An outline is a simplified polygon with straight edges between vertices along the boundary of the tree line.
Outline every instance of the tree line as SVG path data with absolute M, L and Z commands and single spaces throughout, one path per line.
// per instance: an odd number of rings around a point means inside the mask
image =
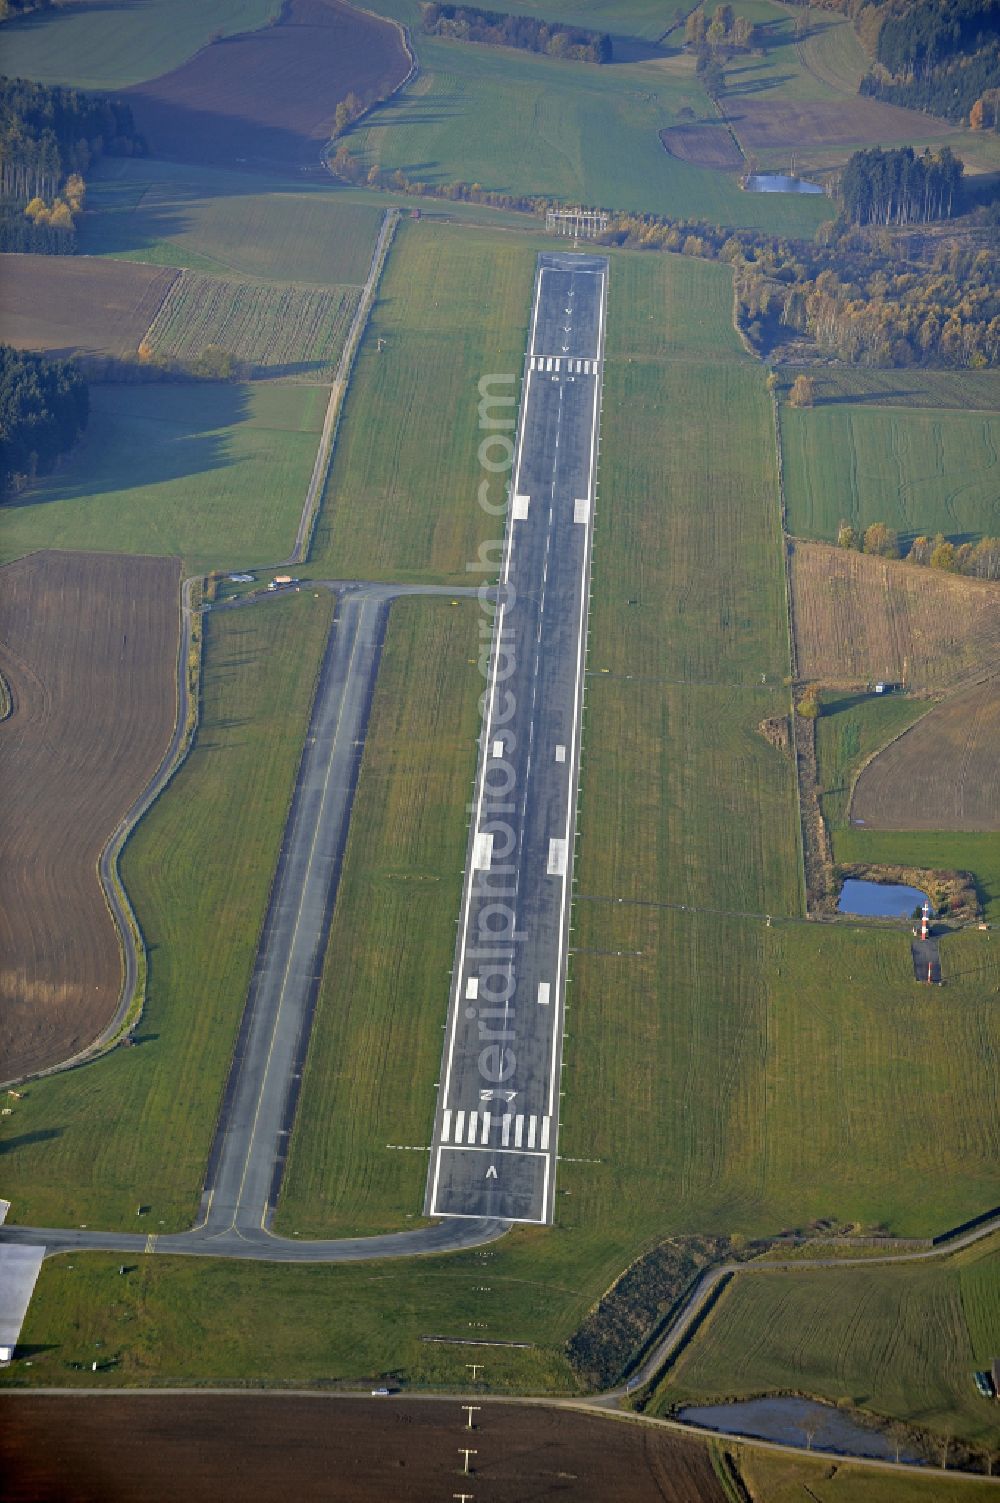
M 789 0 L 795 4 L 835 11 L 850 18 L 872 65 L 860 84 L 860 94 L 907 107 L 924 110 L 956 122 L 970 121 L 977 102 L 1000 82 L 1000 0 Z
M 0 23 L 9 20 L 17 19 L 35 10 L 51 9 L 52 0 L 0 0 Z
M 931 259 L 916 259 L 890 230 L 855 227 L 842 217 L 821 226 L 815 242 L 785 240 L 756 229 L 733 230 L 696 219 L 676 220 L 653 214 L 612 213 L 603 244 L 726 260 L 734 267 L 739 327 L 756 351 L 764 356 L 792 330 L 849 363 L 867 366 L 936 366 L 982 368 L 1000 363 L 1000 255 L 993 246 L 978 248 L 953 239 L 937 243 Z M 541 216 L 549 208 L 563 206 L 551 197 L 519 195 L 488 189 L 477 183 L 430 183 L 367 164 L 342 141 L 328 165 L 340 180 L 421 197 L 472 202 Z
M 603 64 L 612 61 L 612 44 L 610 35 L 579 27 L 544 21 L 534 17 L 517 15 L 465 5 L 436 3 L 432 0 L 422 0 L 422 28 L 428 34 L 495 46 L 505 46 L 561 58 Z
M 0 344 L 0 484 L 5 492 L 16 491 L 37 475 L 50 472 L 59 457 L 72 447 L 85 429 L 89 414 L 89 393 L 86 379 L 74 361 L 51 360 Z
M 960 203 L 964 163 L 946 146 L 936 154 L 927 149 L 919 156 L 909 146 L 895 150 L 869 149 L 854 153 L 843 170 L 839 184 L 839 197 L 845 214 L 854 224 L 907 225 L 952 217 Z
M 92 161 L 101 154 L 141 154 L 145 146 L 136 132 L 130 106 L 109 96 L 91 95 L 75 89 L 49 86 L 25 80 L 0 77 L 0 250 L 47 251 L 74 250 L 73 223 L 83 203 L 83 178 Z
M 967 542 L 957 545 L 939 532 L 932 537 L 922 535 L 915 537 L 905 556 L 906 563 L 991 581 L 1000 581 L 1000 538 L 985 536 L 976 543 Z M 892 559 L 904 557 L 897 532 L 882 522 L 874 522 L 861 531 L 848 522 L 841 522 L 838 532 L 837 543 L 840 548 L 860 551 L 870 555 Z

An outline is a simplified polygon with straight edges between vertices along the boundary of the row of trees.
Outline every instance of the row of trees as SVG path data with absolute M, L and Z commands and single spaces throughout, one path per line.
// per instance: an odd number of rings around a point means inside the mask
M 546 22 L 530 16 L 522 16 L 460 4 L 442 4 L 422 0 L 422 26 L 425 33 L 494 46 L 506 46 L 556 57 L 604 64 L 612 61 L 612 44 L 610 36 L 583 28 Z
M 710 22 L 705 10 L 700 7 L 689 14 L 685 24 L 685 42 L 687 46 L 699 51 L 704 48 L 710 50 L 747 51 L 760 45 L 760 32 L 758 26 L 748 17 L 734 14 L 732 5 L 725 3 L 717 6 Z
M 991 581 L 1000 581 L 1000 538 L 984 537 L 977 543 L 967 542 L 957 545 L 939 532 L 932 537 L 921 535 L 915 538 L 905 556 L 905 562 L 917 565 Z M 900 559 L 902 555 L 898 534 L 883 522 L 872 523 L 862 533 L 846 522 L 841 522 L 837 539 L 838 547 L 853 549 L 878 557 Z
M 59 456 L 71 448 L 86 427 L 89 414 L 89 394 L 86 380 L 75 362 L 48 359 L 0 344 L 0 484 L 5 492 L 15 491 L 37 475 L 51 470 Z
M 893 150 L 873 148 L 854 153 L 842 171 L 839 186 L 839 197 L 846 217 L 855 224 L 906 225 L 952 217 L 960 202 L 964 163 L 946 146 L 936 154 L 927 149 L 919 156 L 909 146 Z

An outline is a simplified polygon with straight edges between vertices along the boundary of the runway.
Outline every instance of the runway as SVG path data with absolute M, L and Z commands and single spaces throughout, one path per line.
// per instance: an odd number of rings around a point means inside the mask
M 482 735 L 425 1206 L 426 1215 L 546 1223 L 553 1219 L 565 1002 L 565 969 L 572 880 L 592 527 L 598 454 L 608 269 L 607 257 L 545 252 L 538 261 Z

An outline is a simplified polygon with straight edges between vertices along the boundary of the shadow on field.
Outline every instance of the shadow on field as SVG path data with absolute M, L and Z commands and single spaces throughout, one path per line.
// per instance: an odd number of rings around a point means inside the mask
M 37 1144 L 50 1141 L 62 1135 L 64 1130 L 60 1128 L 39 1129 L 10 1138 L 0 1140 L 0 1156 L 15 1152 L 19 1149 L 31 1147 Z
M 285 377 L 308 375 L 317 372 L 328 372 L 335 362 L 318 360 L 302 360 L 254 366 L 252 380 L 272 380 Z M 326 385 L 325 380 L 319 384 Z
M 911 397 L 918 398 L 922 394 L 918 391 L 894 389 L 890 393 L 885 391 L 827 394 L 822 394 L 815 406 L 846 405 L 902 405 Z
M 740 81 L 739 70 L 735 70 L 731 75 L 727 76 L 725 93 L 720 97 L 724 108 L 727 99 L 769 92 L 780 85 L 793 80 L 794 74 L 769 74 L 761 78 L 749 77 Z M 739 117 L 730 115 L 727 109 L 728 118 L 735 124 Z
M 153 156 L 200 165 L 260 169 L 298 175 L 313 167 L 320 171 L 320 155 L 327 138 L 318 139 L 272 124 L 265 124 L 251 116 L 196 108 L 169 98 L 161 98 L 140 86 L 126 94 L 137 126 Z
M 91 388 L 91 411 L 87 430 L 63 469 L 27 488 L 23 493 L 3 503 L 4 510 L 155 486 L 223 469 L 234 463 L 227 431 L 248 419 L 250 408 L 248 391 L 243 386 L 212 382 L 150 382 L 133 384 L 94 384 Z

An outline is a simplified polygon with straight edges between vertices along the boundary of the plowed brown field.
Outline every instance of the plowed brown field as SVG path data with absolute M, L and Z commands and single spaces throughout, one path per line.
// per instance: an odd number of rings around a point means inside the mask
M 727 105 L 726 114 L 745 152 L 781 148 L 798 151 L 814 148 L 865 146 L 875 142 L 887 145 L 952 134 L 954 129 L 943 122 L 930 120 L 925 115 L 876 100 L 858 97 L 848 100 L 772 100 L 762 98 L 740 98 Z
M 1000 678 L 954 695 L 928 713 L 866 766 L 856 783 L 850 809 L 850 817 L 875 830 L 935 830 L 985 832 L 1000 830 Z
M 47 551 L 34 554 L 0 569 L 0 672 L 10 687 L 14 712 L 0 724 L 0 825 L 5 855 L 0 867 L 0 1077 L 9 1079 L 57 1062 L 90 1043 L 113 1014 L 122 980 L 118 938 L 99 883 L 97 862 L 112 831 L 153 775 L 168 745 L 175 719 L 179 560 Z
M 398 27 L 335 0 L 288 0 L 277 24 L 215 42 L 174 71 L 125 91 L 138 127 L 156 155 L 186 161 L 298 170 L 319 165 L 320 151 L 331 136 L 336 105 L 351 91 L 366 105 L 386 95 L 406 77 L 411 64 Z
M 17 347 L 67 356 L 77 352 L 134 353 L 179 273 L 174 269 L 85 257 L 10 254 L 3 257 L 3 273 L 0 277 L 0 338 Z
M 727 1495 L 716 1476 L 704 1445 L 645 1427 L 543 1407 L 481 1404 L 470 1433 L 459 1401 L 425 1401 L 213 1395 L 7 1396 L 0 1400 L 0 1461 L 8 1503 L 72 1498 L 75 1503 L 177 1503 L 216 1503 L 220 1497 L 350 1503 L 436 1503 L 465 1493 L 480 1503 L 557 1499 L 580 1503 L 725 1503 Z M 464 1477 L 461 1447 L 471 1448 L 470 1475 Z
M 699 167 L 736 170 L 743 166 L 744 159 L 728 130 L 719 121 L 706 124 L 697 124 L 664 128 L 659 131 L 661 143 L 670 155 Z
M 794 541 L 791 563 L 791 587 L 799 677 L 850 688 L 874 679 L 903 680 L 914 690 L 943 690 L 980 671 L 1000 667 L 1000 584 L 949 575 L 929 568 L 874 557 L 820 543 Z

